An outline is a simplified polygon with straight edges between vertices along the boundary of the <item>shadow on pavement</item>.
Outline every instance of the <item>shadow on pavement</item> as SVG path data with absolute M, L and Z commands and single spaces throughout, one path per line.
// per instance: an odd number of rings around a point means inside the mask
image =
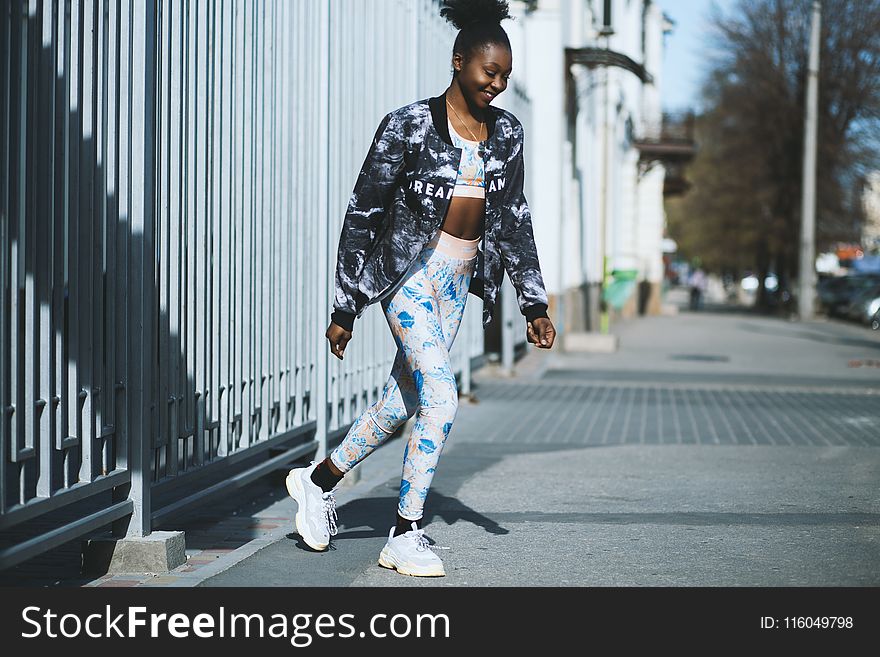
M 394 524 L 398 498 L 396 494 L 378 497 L 369 497 L 352 500 L 338 509 L 339 520 L 338 525 L 339 533 L 333 537 L 333 541 L 368 538 L 386 538 Z M 510 532 L 490 518 L 463 504 L 456 498 L 444 495 L 436 490 L 432 490 L 423 521 L 423 526 L 428 536 L 431 523 L 439 519 L 449 526 L 461 521 L 481 527 L 488 533 L 503 535 Z M 297 547 L 309 552 L 314 551 L 306 545 L 294 531 L 286 535 L 287 539 L 295 541 Z

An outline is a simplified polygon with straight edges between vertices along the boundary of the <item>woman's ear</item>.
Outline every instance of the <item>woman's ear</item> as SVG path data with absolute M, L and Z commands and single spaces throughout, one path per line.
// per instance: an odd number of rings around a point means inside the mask
M 454 53 L 452 57 L 452 62 L 453 68 L 456 72 L 460 72 L 463 66 L 464 62 L 462 55 L 459 53 Z

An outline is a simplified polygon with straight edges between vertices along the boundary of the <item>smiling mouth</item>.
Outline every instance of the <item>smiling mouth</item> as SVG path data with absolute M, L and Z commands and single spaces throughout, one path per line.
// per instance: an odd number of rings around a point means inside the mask
M 486 91 L 482 91 L 482 95 L 488 99 L 490 100 L 494 98 L 497 94 L 495 94 L 491 92 Z

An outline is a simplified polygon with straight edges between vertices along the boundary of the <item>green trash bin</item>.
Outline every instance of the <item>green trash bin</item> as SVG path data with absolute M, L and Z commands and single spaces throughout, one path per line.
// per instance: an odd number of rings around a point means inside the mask
M 611 275 L 612 281 L 603 289 L 603 300 L 610 306 L 619 311 L 634 292 L 636 288 L 636 281 L 638 274 L 638 270 L 632 269 L 630 270 L 612 270 Z

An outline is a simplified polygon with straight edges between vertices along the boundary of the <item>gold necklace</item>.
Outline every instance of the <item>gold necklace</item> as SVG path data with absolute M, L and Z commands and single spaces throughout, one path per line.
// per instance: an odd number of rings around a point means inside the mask
M 466 128 L 473 138 L 473 141 L 478 142 L 480 141 L 463 121 L 460 116 L 450 102 L 446 99 L 447 105 L 451 108 L 462 125 Z M 482 134 L 483 122 L 481 122 L 480 127 L 480 134 Z

